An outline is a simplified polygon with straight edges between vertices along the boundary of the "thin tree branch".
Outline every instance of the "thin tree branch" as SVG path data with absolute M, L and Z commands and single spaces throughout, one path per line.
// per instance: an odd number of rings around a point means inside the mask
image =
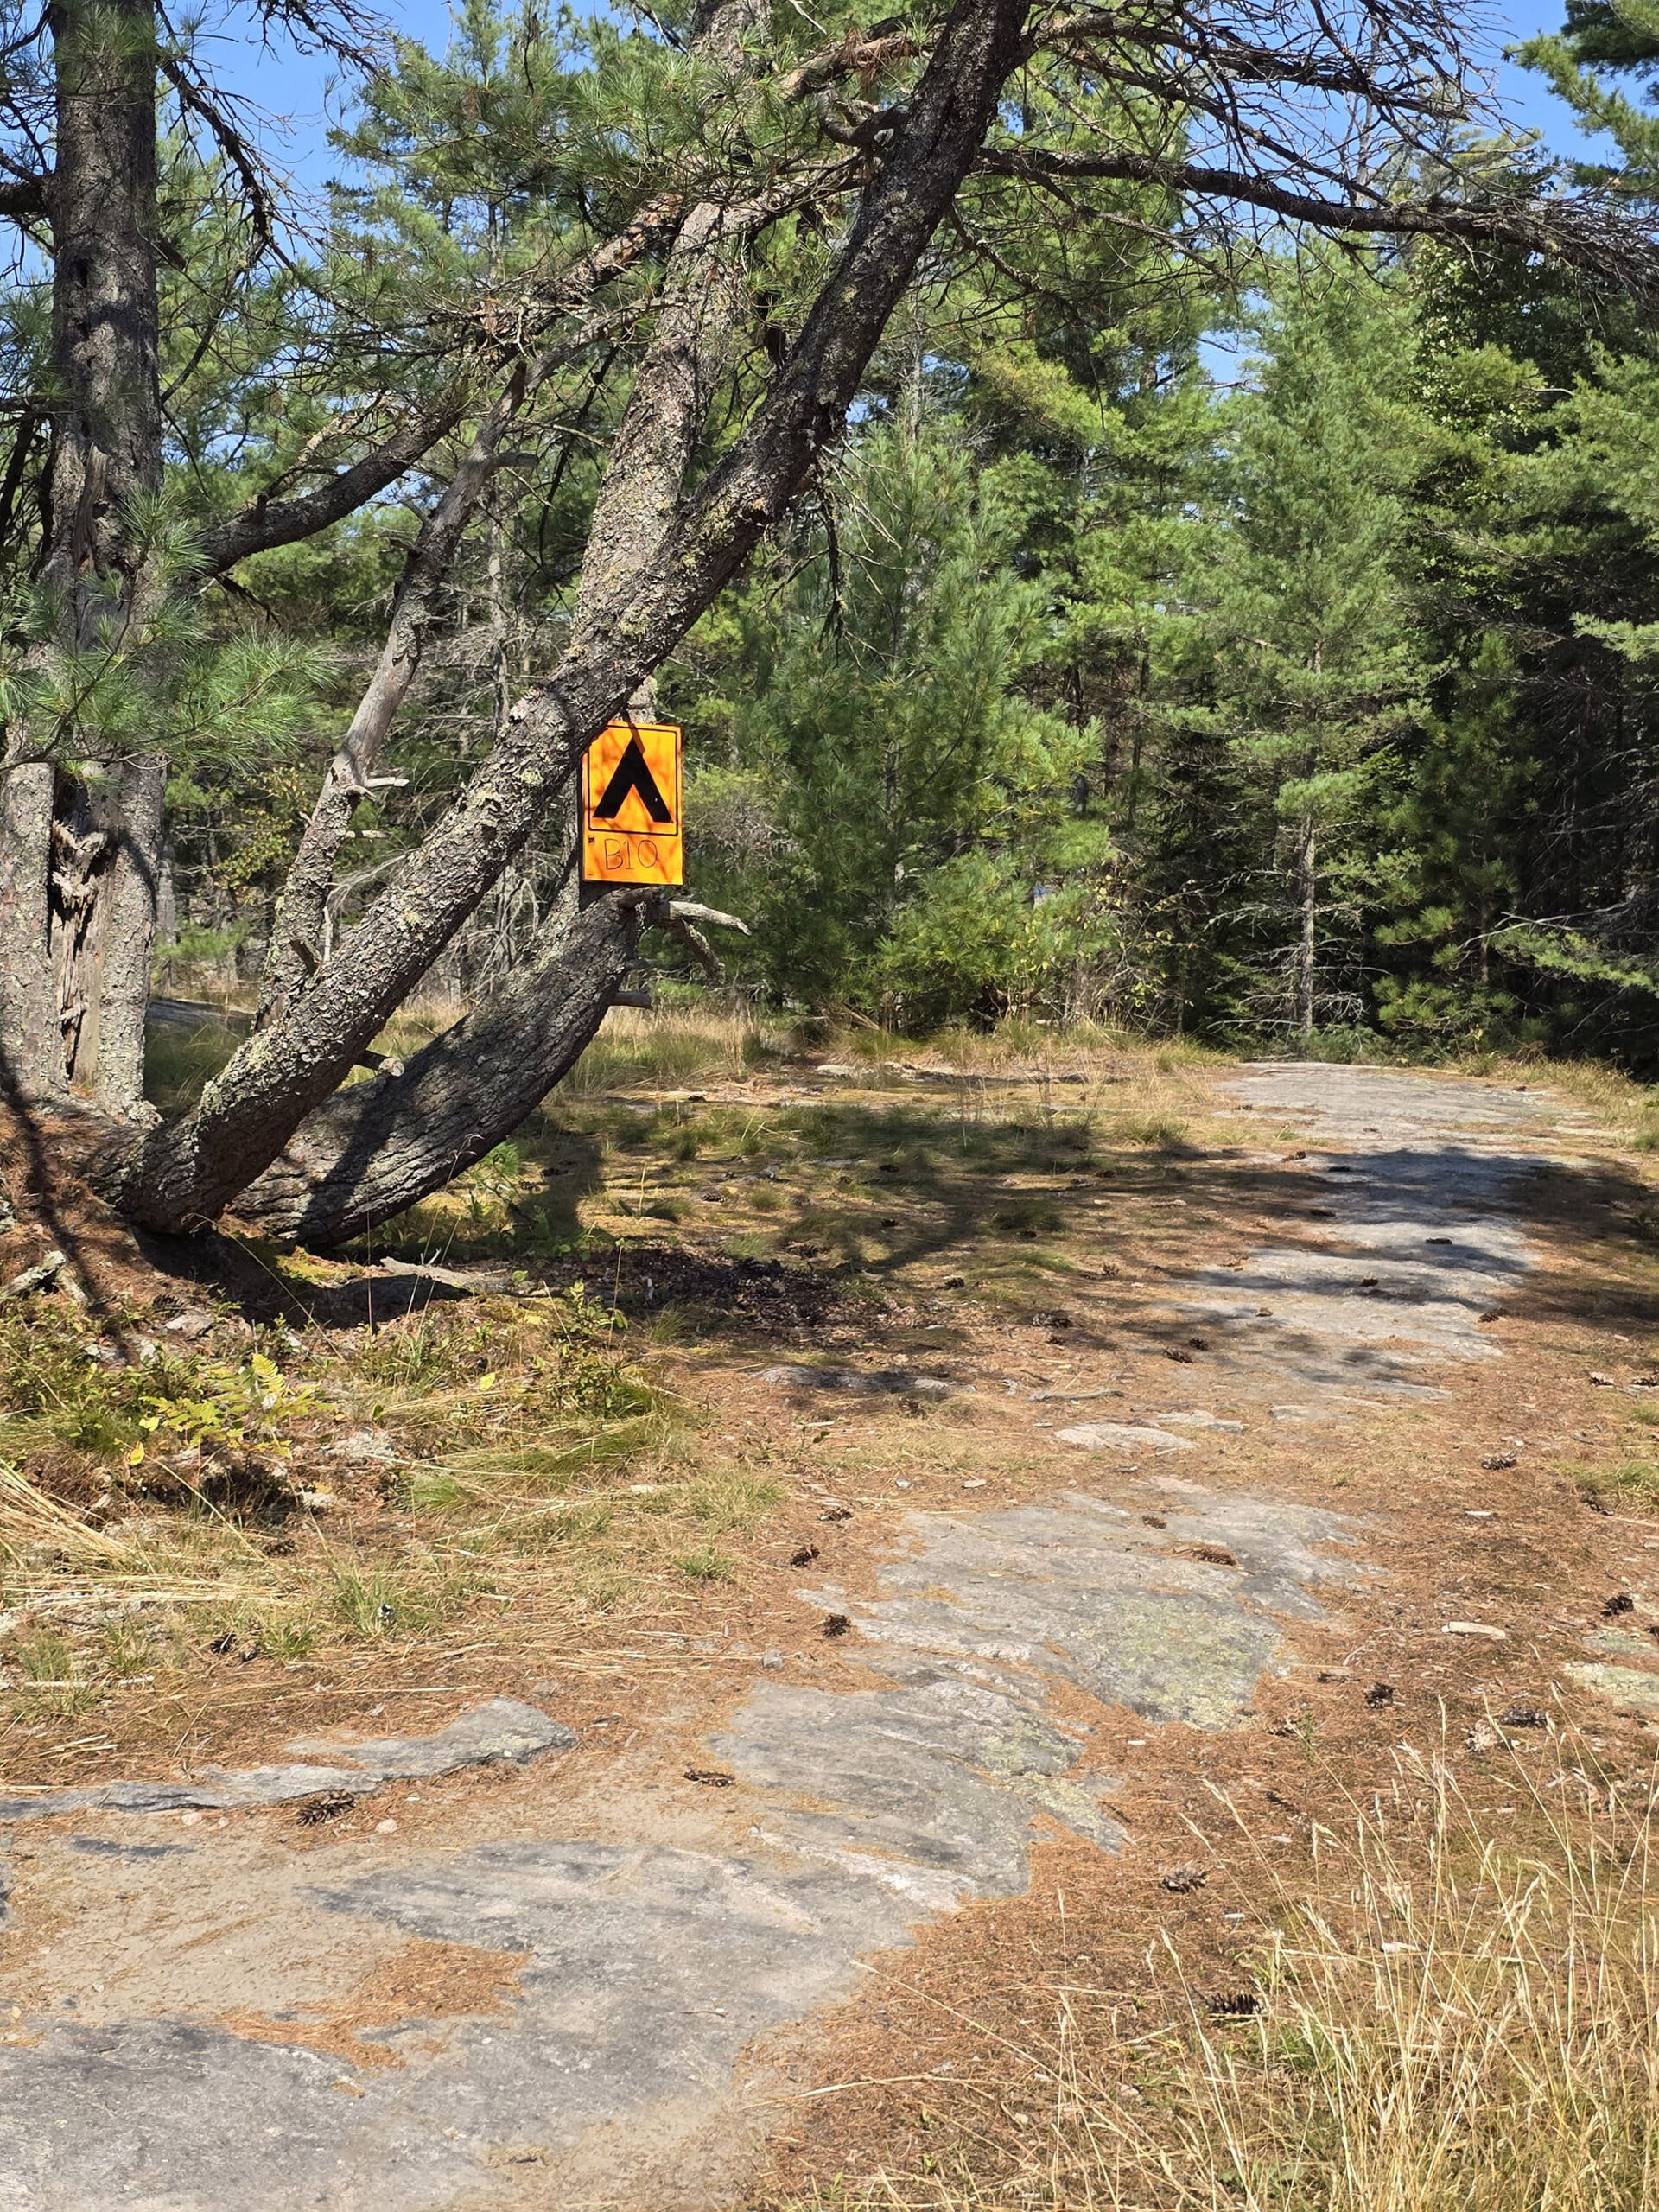
M 1249 173 L 1123 151 L 1098 155 L 986 149 L 976 165 L 980 172 L 1042 184 L 1054 179 L 1118 181 L 1152 185 L 1255 209 L 1332 232 L 1440 238 L 1556 256 L 1588 274 L 1623 285 L 1650 301 L 1659 296 L 1659 245 L 1588 195 L 1553 199 L 1516 197 L 1481 205 L 1433 196 L 1416 203 L 1335 200 L 1301 192 Z

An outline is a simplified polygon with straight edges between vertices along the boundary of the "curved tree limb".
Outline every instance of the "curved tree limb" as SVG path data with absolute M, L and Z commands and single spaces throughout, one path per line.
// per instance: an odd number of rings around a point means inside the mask
M 1552 254 L 1597 277 L 1618 283 L 1649 300 L 1659 297 L 1659 246 L 1589 197 L 1498 199 L 1481 205 L 1433 195 L 1418 201 L 1332 198 L 1300 191 L 1248 171 L 1213 167 L 1122 149 L 1093 155 L 998 148 L 983 150 L 976 165 L 979 172 L 1036 183 L 1116 181 L 1168 187 L 1173 191 L 1236 203 L 1332 232 L 1436 238 Z
M 254 554 L 301 541 L 340 521 L 396 482 L 435 445 L 455 429 L 464 411 L 462 402 L 453 396 L 407 421 L 383 443 L 308 493 L 282 502 L 257 499 L 245 510 L 202 533 L 202 572 L 208 576 L 219 575 Z
M 336 1092 L 307 1119 L 278 1159 L 245 1192 L 236 1207 L 268 1234 L 325 1249 L 361 1234 L 443 1185 L 489 1152 L 505 1132 L 518 1126 L 570 1068 L 595 1033 L 635 957 L 644 906 L 653 893 L 613 894 L 582 911 L 563 938 L 548 932 L 532 957 L 516 966 L 484 1002 L 391 1072 Z

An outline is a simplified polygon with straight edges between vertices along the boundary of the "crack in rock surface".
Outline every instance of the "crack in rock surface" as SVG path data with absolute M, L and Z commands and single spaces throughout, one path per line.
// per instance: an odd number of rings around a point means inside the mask
M 483 1835 L 448 1847 L 331 1842 L 296 1855 L 246 1826 L 162 1849 L 142 1840 L 170 1807 L 271 1803 L 303 1772 L 308 1790 L 445 1771 L 473 1715 L 430 1737 L 292 1746 L 323 1764 L 13 1801 L 9 1821 L 51 1809 L 94 1825 L 85 1834 L 31 1828 L 32 1880 L 77 1885 L 76 1955 L 86 1960 L 79 2000 L 49 2005 L 0 2049 L 0 2212 L 454 2212 L 597 2202 L 668 2212 L 735 2203 L 756 2128 L 754 2038 L 846 1996 L 870 1955 L 903 1944 L 928 1916 L 1027 1886 L 1033 1838 L 1054 1824 L 1110 1851 L 1120 1844 L 1109 1777 L 1090 1757 L 1091 1706 L 1211 1729 L 1228 1726 L 1284 1659 L 1286 1624 L 1323 1618 L 1322 1592 L 1363 1589 L 1362 1529 L 1333 1513 L 1157 1473 L 1141 1484 L 1160 1510 L 1149 1517 L 1059 1478 L 1090 1465 L 1051 1441 L 1057 1490 L 1046 1502 L 910 1516 L 868 1599 L 823 1587 L 801 1596 L 850 1618 L 868 1685 L 846 1691 L 763 1681 L 704 1740 L 734 1786 L 631 1796 L 606 1780 L 573 1799 L 557 1752 L 572 1733 L 531 1707 L 495 1714 L 537 1750 Z M 1351 1388 L 1425 1389 L 1423 1364 L 1481 1356 L 1478 1315 L 1528 1264 L 1518 1226 L 1499 1215 L 1522 1166 L 1465 1142 L 1467 1090 L 1342 1071 L 1267 1069 L 1238 1079 L 1238 1093 L 1269 1110 L 1323 1115 L 1336 1135 L 1387 1145 L 1332 1185 L 1345 1255 L 1269 1247 L 1249 1261 L 1249 1328 L 1230 1270 L 1198 1276 L 1221 1377 L 1262 1386 L 1259 1415 L 1287 1379 L 1320 1410 L 1342 1408 Z M 379 2064 L 358 2063 L 304 2033 L 338 1993 L 410 1942 L 456 1946 L 512 1965 L 502 2005 L 356 2030 Z M 1213 1452 L 1236 1425 L 1193 1407 L 1167 1415 L 1171 1444 Z M 1359 1262 L 1389 1291 L 1362 1306 Z M 238 2006 L 259 2012 L 260 2037 L 235 2031 Z M 1264 1340 L 1255 1306 L 1288 1306 Z M 1480 1128 L 1514 1126 L 1507 1100 Z

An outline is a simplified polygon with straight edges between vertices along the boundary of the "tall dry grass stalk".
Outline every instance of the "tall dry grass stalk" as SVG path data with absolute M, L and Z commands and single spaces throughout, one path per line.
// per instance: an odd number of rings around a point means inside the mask
M 712 999 L 686 1007 L 647 1010 L 613 1007 L 607 1015 L 601 1030 L 560 1086 L 557 1096 L 583 1097 L 634 1084 L 669 1088 L 696 1081 L 736 1081 L 748 1074 L 762 1034 L 747 1003 Z
M 792 2202 L 895 2212 L 1648 2212 L 1659 2204 L 1659 1910 L 1651 1853 L 1652 1778 L 1622 1794 L 1550 1758 L 1552 1781 L 1535 1786 L 1517 1771 L 1514 1816 L 1477 1817 L 1444 1763 L 1407 1764 L 1390 1800 L 1318 1836 L 1312 1881 L 1288 1886 L 1264 1859 L 1255 1870 L 1265 1897 L 1234 1989 L 1198 1988 L 1167 1936 L 1146 1955 L 1152 1984 L 1134 2005 L 1066 1986 L 1055 1988 L 1053 2037 L 1016 2045 L 987 2030 L 988 2068 L 951 2112 L 957 2149 L 929 2154 L 918 2173 L 887 2172 Z M 1218 2015 L 1216 2002 L 1249 1991 L 1259 2010 L 1243 2019 Z

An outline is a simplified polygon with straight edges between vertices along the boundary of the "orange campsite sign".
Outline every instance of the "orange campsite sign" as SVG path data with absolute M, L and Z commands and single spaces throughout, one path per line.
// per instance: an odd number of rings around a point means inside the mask
M 680 726 L 621 721 L 612 723 L 594 741 L 584 758 L 582 773 L 583 880 L 591 883 L 678 885 L 683 882 L 682 733 Z

